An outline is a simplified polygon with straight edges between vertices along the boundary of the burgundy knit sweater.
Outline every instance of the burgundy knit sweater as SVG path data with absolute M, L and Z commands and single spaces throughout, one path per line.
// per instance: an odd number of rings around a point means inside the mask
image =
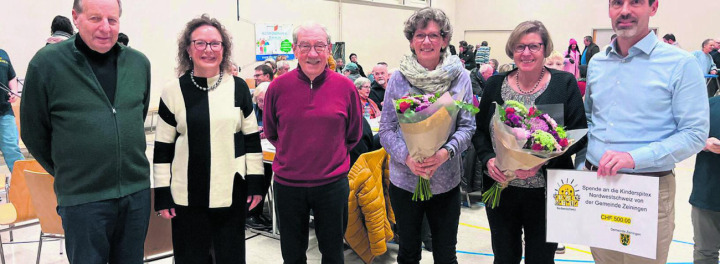
M 357 90 L 350 79 L 326 68 L 324 72 L 312 81 L 298 68 L 279 77 L 271 83 L 266 94 L 263 114 L 264 132 L 269 141 L 277 148 L 273 168 L 276 182 L 284 185 L 298 187 L 312 187 L 324 185 L 346 177 L 351 165 L 348 153 L 360 140 L 362 133 L 362 111 Z

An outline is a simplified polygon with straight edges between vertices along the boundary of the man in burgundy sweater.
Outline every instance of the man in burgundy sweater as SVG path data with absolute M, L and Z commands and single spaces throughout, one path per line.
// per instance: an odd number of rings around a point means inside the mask
M 275 173 L 274 184 L 280 227 L 282 256 L 285 263 L 307 263 L 306 252 L 308 245 L 309 213 L 313 211 L 317 236 L 323 263 L 344 263 L 343 238 L 347 221 L 349 188 L 347 174 L 350 168 L 349 151 L 359 142 L 362 132 L 362 111 L 357 90 L 348 78 L 327 68 L 327 59 L 331 50 L 330 38 L 325 27 L 316 23 L 296 27 L 293 37 L 293 49 L 298 61 L 298 68 L 279 77 L 271 83 L 266 93 L 263 117 L 265 137 L 277 148 L 273 168 Z

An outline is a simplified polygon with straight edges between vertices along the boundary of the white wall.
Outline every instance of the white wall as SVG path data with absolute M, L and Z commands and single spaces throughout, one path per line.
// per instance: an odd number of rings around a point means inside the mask
M 402 54 L 410 53 L 408 43 L 402 34 L 403 22 L 415 11 L 399 8 L 342 3 L 342 35 L 340 35 L 340 2 L 320 0 L 284 0 L 240 1 L 240 13 L 241 21 L 237 21 L 236 0 L 152 0 L 124 0 L 120 31 L 130 36 L 130 46 L 143 52 L 152 63 L 152 94 L 151 106 L 157 106 L 162 88 L 176 78 L 175 72 L 178 35 L 188 21 L 205 13 L 220 20 L 233 37 L 233 60 L 243 68 L 242 77 L 251 78 L 256 64 L 254 50 L 254 23 L 277 23 L 300 24 L 311 20 L 326 25 L 334 41 L 346 41 L 346 54 L 356 53 L 367 74 L 378 61 L 385 61 L 392 67 L 397 67 Z M 13 11 L 0 16 L 0 47 L 8 52 L 19 76 L 24 78 L 28 62 L 38 49 L 43 47 L 50 32 L 50 22 L 55 15 L 63 15 L 71 19 L 72 0 L 32 0 L 28 1 L 13 1 Z M 444 9 L 452 19 L 455 10 L 455 0 L 433 0 L 433 6 Z
M 455 43 L 462 39 L 462 32 L 469 30 L 513 30 L 521 21 L 532 20 L 539 20 L 543 22 L 549 31 L 555 45 L 555 50 L 562 52 L 567 50 L 568 40 L 573 37 L 579 42 L 582 51 L 582 37 L 592 34 L 592 28 L 605 29 L 611 28 L 610 20 L 608 16 L 608 0 L 538 0 L 534 1 L 516 0 L 456 0 L 456 16 L 458 34 Z M 659 37 L 667 33 L 674 33 L 683 48 L 690 51 L 699 49 L 701 43 L 704 39 L 720 37 L 720 32 L 716 31 L 717 23 L 716 16 L 712 10 L 720 10 L 720 2 L 701 0 L 659 0 L 659 9 L 657 13 L 650 21 L 650 27 L 657 27 Z M 510 62 L 509 58 L 503 53 L 505 42 L 501 43 L 489 43 L 493 50 L 493 56 L 502 63 Z

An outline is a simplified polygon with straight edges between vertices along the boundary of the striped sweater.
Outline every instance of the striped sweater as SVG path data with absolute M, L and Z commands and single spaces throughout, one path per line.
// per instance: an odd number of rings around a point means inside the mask
M 198 89 L 193 83 L 188 72 L 179 78 L 179 83 L 166 88 L 162 94 L 158 112 L 160 117 L 157 126 L 154 155 L 155 210 L 172 208 L 174 204 L 185 206 L 217 208 L 230 206 L 236 198 L 238 202 L 245 203 L 245 197 L 238 197 L 241 191 L 234 188 L 245 188 L 243 178 L 247 181 L 248 195 L 261 194 L 263 177 L 262 152 L 256 117 L 254 113 L 248 86 L 242 79 L 225 74 L 221 84 L 214 90 L 208 92 Z M 194 77 L 196 83 L 203 87 L 208 87 L 208 83 L 214 84 L 219 76 L 209 78 Z

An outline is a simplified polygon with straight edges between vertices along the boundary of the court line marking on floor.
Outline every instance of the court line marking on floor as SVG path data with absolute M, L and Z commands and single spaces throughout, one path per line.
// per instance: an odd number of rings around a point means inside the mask
M 488 231 L 491 229 L 483 227 L 469 224 L 464 223 L 460 223 L 460 225 L 469 227 L 483 230 Z M 591 252 L 575 248 L 566 246 L 566 249 L 568 249 L 584 253 L 589 254 L 591 254 Z
M 463 223 L 459 223 L 460 225 L 469 227 L 483 230 L 488 231 L 490 231 L 490 229 L 485 227 L 479 226 Z M 591 254 L 591 252 L 575 248 L 566 246 L 567 249 L 569 249 L 580 252 L 588 254 Z M 694 243 L 677 240 L 672 240 L 672 242 L 679 243 L 683 244 L 694 245 Z
M 693 245 L 695 244 L 691 242 L 687 242 L 678 240 L 672 240 L 672 242 L 674 242 L 684 244 Z
M 459 223 L 460 225 L 470 227 L 479 229 L 487 231 L 490 231 L 490 229 L 485 227 L 478 226 L 464 223 Z
M 594 260 L 579 260 L 559 259 L 554 259 L 554 261 L 558 262 L 579 263 L 595 263 Z M 494 257 L 494 254 L 476 252 L 466 251 L 456 250 L 457 253 L 473 255 L 478 255 L 483 256 Z M 693 262 L 667 262 L 667 264 L 693 264 Z M 525 259 L 524 255 L 522 258 Z
M 590 260 L 578 260 L 560 259 L 554 259 L 554 261 L 559 262 L 581 263 L 595 263 L 594 261 Z M 478 255 L 483 256 L 494 257 L 494 254 L 484 253 L 477 252 L 463 251 L 458 250 L 457 253 L 473 255 Z

